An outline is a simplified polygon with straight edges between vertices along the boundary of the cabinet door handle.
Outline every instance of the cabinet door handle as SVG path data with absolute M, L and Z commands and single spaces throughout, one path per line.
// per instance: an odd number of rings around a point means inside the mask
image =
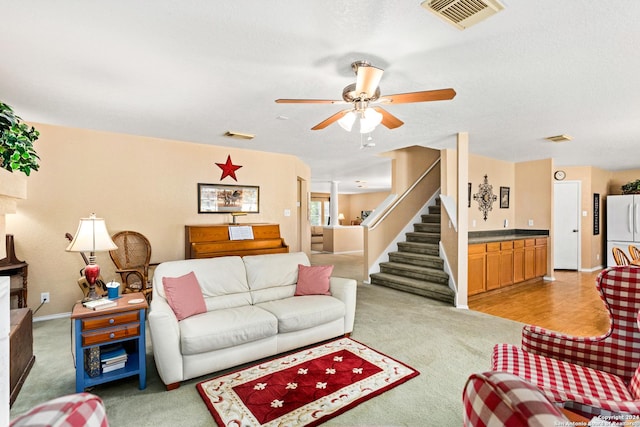
M 109 318 L 109 324 L 113 324 L 115 323 L 115 319 L 111 318 L 110 320 Z
M 109 337 L 112 339 L 115 337 L 115 333 L 110 333 Z

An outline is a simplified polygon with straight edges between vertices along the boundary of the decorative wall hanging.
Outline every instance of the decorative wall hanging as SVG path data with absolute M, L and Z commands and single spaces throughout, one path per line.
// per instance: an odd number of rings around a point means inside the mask
M 238 165 L 234 165 L 231 160 L 230 156 L 229 154 L 225 163 L 216 163 L 217 166 L 222 169 L 222 172 L 220 180 L 222 181 L 225 177 L 229 176 L 236 181 L 238 181 L 234 172 L 243 166 Z
M 593 196 L 593 235 L 599 235 L 600 233 L 600 193 L 594 193 Z
M 474 200 L 478 201 L 479 205 L 479 209 L 483 214 L 483 218 L 486 222 L 488 216 L 488 212 L 492 210 L 492 204 L 497 200 L 497 196 L 493 194 L 492 187 L 488 182 L 488 176 L 484 174 L 484 179 L 483 183 L 479 184 L 479 192 L 473 195 Z
M 208 184 L 198 183 L 198 213 L 231 213 L 235 212 L 252 213 L 259 213 L 259 186 L 253 186 Z
M 501 185 L 500 190 L 500 208 L 507 209 L 509 208 L 510 188 L 508 187 L 502 187 Z

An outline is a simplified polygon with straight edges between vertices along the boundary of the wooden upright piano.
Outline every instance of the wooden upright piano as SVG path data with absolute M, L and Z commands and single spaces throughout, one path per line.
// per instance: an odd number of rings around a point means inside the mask
M 185 225 L 185 259 L 206 258 L 225 256 L 240 256 L 289 252 L 289 247 L 281 236 L 278 224 L 246 224 L 238 225 L 227 224 L 223 225 Z

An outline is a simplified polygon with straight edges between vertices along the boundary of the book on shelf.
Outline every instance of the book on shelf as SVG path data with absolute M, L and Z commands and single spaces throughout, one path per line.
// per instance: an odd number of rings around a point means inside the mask
M 126 364 L 126 360 L 121 362 L 108 365 L 103 365 L 102 368 L 102 373 L 106 373 L 114 371 L 120 369 L 124 368 Z
M 104 366 L 105 366 L 114 364 L 122 362 L 126 362 L 128 358 L 126 354 L 124 355 L 119 357 L 106 360 L 104 360 L 101 362 L 103 367 Z
M 107 345 L 102 347 L 101 350 L 100 358 L 102 362 L 109 360 L 118 358 L 127 355 L 126 351 L 121 344 L 116 344 L 114 345 Z
M 117 306 L 117 301 L 110 300 L 106 298 L 102 298 L 96 300 L 86 301 L 82 303 L 84 307 L 94 310 L 97 310 L 104 309 L 112 307 Z

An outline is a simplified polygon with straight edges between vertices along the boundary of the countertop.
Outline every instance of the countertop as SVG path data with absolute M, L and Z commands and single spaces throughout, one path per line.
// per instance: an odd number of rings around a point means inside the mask
M 468 244 L 475 244 L 506 241 L 538 238 L 545 238 L 550 236 L 548 230 L 497 230 L 495 231 L 469 232 L 468 235 Z

